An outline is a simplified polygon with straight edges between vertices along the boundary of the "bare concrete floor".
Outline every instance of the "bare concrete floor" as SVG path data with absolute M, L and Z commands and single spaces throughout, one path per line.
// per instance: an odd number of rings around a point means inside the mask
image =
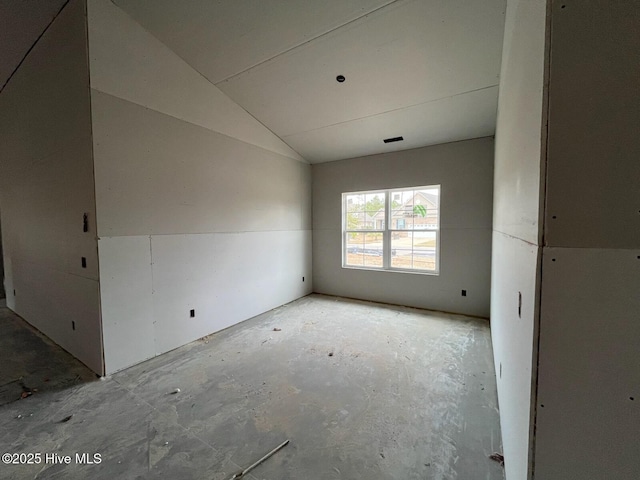
M 496 393 L 488 321 L 466 317 L 336 298 L 314 294 L 100 381 L 73 358 L 44 338 L 4 307 L 0 311 L 0 452 L 42 453 L 40 465 L 0 465 L 0 479 L 135 479 L 139 478 L 226 479 L 288 438 L 291 443 L 243 478 L 279 480 L 290 479 L 458 479 L 462 480 L 503 479 L 503 469 L 487 456 L 501 449 Z M 76 464 L 75 453 L 101 454 L 100 464 Z M 71 455 L 71 465 L 46 463 L 45 454 Z M 21 398 L 27 389 L 33 393 Z

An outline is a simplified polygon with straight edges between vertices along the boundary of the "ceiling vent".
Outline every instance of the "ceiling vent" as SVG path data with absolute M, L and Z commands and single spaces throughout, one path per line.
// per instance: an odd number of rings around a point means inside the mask
M 390 143 L 402 141 L 404 140 L 402 136 L 397 136 L 399 137 L 395 137 L 384 139 L 383 142 L 386 143 Z

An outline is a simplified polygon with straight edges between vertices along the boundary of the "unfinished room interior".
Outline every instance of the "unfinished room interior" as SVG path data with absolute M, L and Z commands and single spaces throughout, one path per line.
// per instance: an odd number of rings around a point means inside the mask
M 214 479 L 640 480 L 640 1 L 631 0 L 0 0 L 0 479 Z

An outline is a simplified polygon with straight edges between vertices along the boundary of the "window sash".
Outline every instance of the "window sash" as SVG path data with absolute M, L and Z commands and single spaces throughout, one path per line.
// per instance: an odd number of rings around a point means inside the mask
M 367 269 L 378 271 L 396 271 L 421 274 L 439 274 L 440 260 L 440 195 L 441 189 L 440 185 L 414 187 L 342 193 L 342 227 L 343 231 L 342 240 L 342 268 Z M 392 208 L 392 202 L 399 193 L 401 200 L 404 192 L 413 192 L 414 197 L 419 190 L 438 190 L 438 203 L 436 208 L 427 208 L 425 218 L 433 211 L 437 217 L 435 225 L 424 228 L 415 228 L 416 224 L 412 220 L 410 228 L 390 228 L 393 224 L 393 212 L 408 210 L 413 219 L 417 216 L 413 212 L 413 206 L 402 205 Z M 384 228 L 348 229 L 348 207 L 347 200 L 348 196 L 363 195 L 365 199 L 367 194 L 384 194 L 384 215 L 383 222 Z M 413 267 L 415 256 L 414 233 L 428 233 L 435 234 L 435 246 L 434 269 L 425 269 Z M 412 235 L 411 252 L 411 267 L 402 267 L 392 266 L 393 249 L 392 238 L 394 233 L 403 233 Z M 382 233 L 382 266 L 363 265 L 366 263 L 365 255 L 374 255 L 373 249 L 366 249 L 366 234 L 377 234 Z M 363 235 L 363 260 L 362 265 L 348 264 L 348 255 L 349 241 L 349 234 Z M 377 225 L 379 219 L 373 219 L 373 227 Z M 363 206 L 366 212 L 366 201 Z

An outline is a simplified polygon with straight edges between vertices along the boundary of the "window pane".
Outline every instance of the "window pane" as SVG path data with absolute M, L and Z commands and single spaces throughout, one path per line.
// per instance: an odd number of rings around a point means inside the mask
M 412 261 L 413 241 L 411 232 L 395 231 L 391 233 L 391 266 L 397 268 L 412 268 Z
M 372 212 L 377 212 L 381 210 L 384 211 L 385 205 L 385 196 L 384 192 L 376 192 L 372 193 L 365 194 L 366 205 L 365 210 Z
M 366 212 L 347 212 L 346 217 L 346 230 L 369 230 L 374 229 L 374 224 L 373 219 L 366 214 Z
M 364 234 L 353 232 L 346 233 L 346 245 L 345 264 L 351 266 L 364 266 Z
M 413 232 L 413 269 L 430 270 L 435 270 L 436 266 L 436 231 L 427 231 L 423 232 Z
M 428 229 L 432 230 L 437 228 L 438 224 L 439 188 L 435 188 L 433 189 L 424 189 L 415 191 L 414 200 L 414 207 L 413 207 L 415 227 L 417 229 Z
M 383 265 L 383 233 L 365 233 L 364 256 L 364 266 L 377 267 L 381 268 Z
M 364 210 L 365 198 L 364 194 L 350 194 L 345 196 L 345 204 L 347 212 L 356 212 Z
M 406 229 L 410 230 L 414 228 L 413 223 L 413 191 L 390 191 L 391 199 L 392 223 L 390 228 L 401 230 Z
M 404 209 L 400 209 L 396 210 L 392 210 L 392 222 L 391 229 L 403 230 L 408 229 L 410 230 L 413 229 L 413 218 L 410 214 L 409 216 Z
M 435 270 L 436 262 L 436 232 L 425 231 L 425 232 L 397 232 L 392 232 L 391 254 L 391 266 L 395 268 L 426 270 Z

